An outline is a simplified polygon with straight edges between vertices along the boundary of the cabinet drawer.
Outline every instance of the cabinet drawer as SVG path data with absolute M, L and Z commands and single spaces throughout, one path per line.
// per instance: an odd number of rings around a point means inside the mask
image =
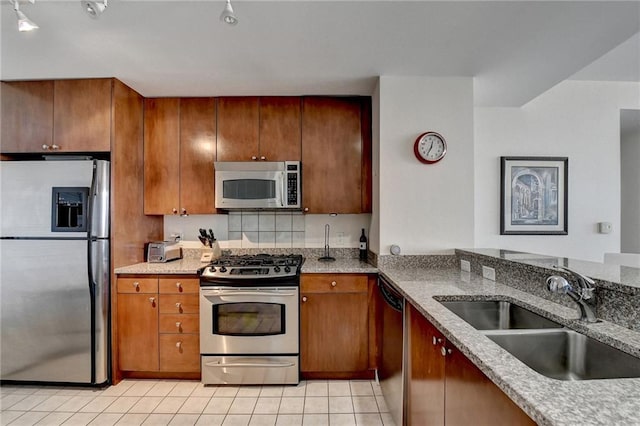
M 154 277 L 155 278 L 143 278 L 117 278 L 117 293 L 158 293 L 158 279 Z
M 199 280 L 196 278 L 159 278 L 159 292 L 162 294 L 195 294 L 199 293 Z
M 200 371 L 200 360 L 199 335 L 195 334 L 161 334 L 159 343 L 160 347 L 160 371 L 183 372 L 196 372 Z
M 160 313 L 175 314 L 195 314 L 199 313 L 199 295 L 172 295 L 164 294 L 160 296 Z
M 318 292 L 367 292 L 368 286 L 366 275 L 340 274 L 306 274 L 301 277 L 301 293 Z
M 199 333 L 199 314 L 160 314 L 159 333 L 171 333 L 178 334 Z

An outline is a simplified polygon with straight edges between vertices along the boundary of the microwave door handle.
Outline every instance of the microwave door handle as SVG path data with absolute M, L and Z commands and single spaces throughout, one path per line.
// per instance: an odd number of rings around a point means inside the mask
M 281 205 L 283 208 L 285 205 L 285 199 L 289 200 L 288 199 L 288 195 L 286 191 L 286 181 L 287 179 L 286 172 L 282 172 L 281 185 L 281 195 L 280 199 Z

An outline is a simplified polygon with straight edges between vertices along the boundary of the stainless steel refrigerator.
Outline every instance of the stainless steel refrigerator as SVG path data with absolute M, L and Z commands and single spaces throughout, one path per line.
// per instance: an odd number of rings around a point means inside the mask
M 109 234 L 109 198 L 110 166 L 108 161 L 87 159 L 83 160 L 0 161 L 0 380 L 7 381 L 92 384 L 103 384 L 109 381 Z

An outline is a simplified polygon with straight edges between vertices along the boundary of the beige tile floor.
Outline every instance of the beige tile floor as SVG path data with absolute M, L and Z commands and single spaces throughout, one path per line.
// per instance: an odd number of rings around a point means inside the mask
M 177 425 L 272 426 L 276 425 L 385 426 L 394 426 L 378 384 L 374 381 L 304 381 L 296 386 L 204 386 L 197 381 L 157 380 L 125 380 L 117 385 L 102 389 L 95 389 L 68 387 L 47 387 L 7 385 L 0 387 L 0 424 L 13 426 L 46 425 Z

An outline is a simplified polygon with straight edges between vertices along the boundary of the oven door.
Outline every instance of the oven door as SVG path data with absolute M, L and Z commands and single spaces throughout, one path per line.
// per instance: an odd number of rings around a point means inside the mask
M 200 350 L 203 355 L 264 354 L 299 354 L 299 326 L 298 287 L 249 287 L 209 286 L 200 288 Z

